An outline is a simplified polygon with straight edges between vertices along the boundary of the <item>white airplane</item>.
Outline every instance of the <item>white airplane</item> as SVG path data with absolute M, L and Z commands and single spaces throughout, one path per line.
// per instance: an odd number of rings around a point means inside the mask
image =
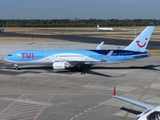
M 100 27 L 101 26 L 97 25 L 97 29 L 103 31 L 112 31 L 114 29 L 112 28 Z
M 141 108 L 145 109 L 145 111 L 143 112 L 133 110 L 125 108 L 123 108 L 121 109 L 126 111 L 137 115 L 137 116 L 136 120 L 160 120 L 160 106 L 156 106 L 142 102 L 135 100 L 120 96 L 117 96 L 116 93 L 116 88 L 114 85 L 114 90 L 112 96 L 118 99 L 128 103 L 132 104 Z M 136 114 L 137 112 L 139 114 Z

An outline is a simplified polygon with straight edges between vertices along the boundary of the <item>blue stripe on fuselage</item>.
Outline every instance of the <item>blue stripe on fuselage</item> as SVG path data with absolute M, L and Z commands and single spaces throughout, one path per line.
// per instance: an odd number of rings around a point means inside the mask
M 144 52 L 139 52 L 126 50 L 113 50 L 112 56 L 121 55 L 125 55 L 123 56 L 127 55 L 131 55 L 144 54 Z M 103 55 L 104 55 L 108 54 L 110 50 L 89 50 Z M 106 53 L 106 51 L 107 51 L 107 52 Z M 145 51 L 145 53 L 146 53 L 146 52 Z

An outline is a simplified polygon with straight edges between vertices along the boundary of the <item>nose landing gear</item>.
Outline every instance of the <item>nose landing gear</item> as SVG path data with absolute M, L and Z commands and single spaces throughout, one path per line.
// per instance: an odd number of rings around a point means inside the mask
M 18 65 L 19 64 L 14 64 L 15 69 L 18 70 L 19 70 Z

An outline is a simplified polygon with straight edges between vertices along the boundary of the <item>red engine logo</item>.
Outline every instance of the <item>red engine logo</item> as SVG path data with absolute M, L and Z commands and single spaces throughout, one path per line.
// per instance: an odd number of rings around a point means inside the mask
M 20 53 L 22 54 L 22 58 L 34 58 L 34 53 Z

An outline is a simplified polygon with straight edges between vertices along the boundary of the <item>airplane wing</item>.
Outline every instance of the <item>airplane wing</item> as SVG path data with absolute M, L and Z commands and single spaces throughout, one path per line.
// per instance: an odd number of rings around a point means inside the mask
M 60 60 L 51 61 L 54 63 L 55 62 L 65 62 L 67 65 L 72 66 L 79 64 L 79 65 L 86 64 L 94 64 L 94 62 L 87 62 L 83 61 L 85 62 L 81 61 L 67 61 L 62 59 Z M 111 56 L 113 52 L 113 50 L 109 50 L 111 51 L 100 61 L 103 62 L 107 62 Z
M 114 85 L 114 90 L 112 96 L 118 99 L 123 101 L 134 105 L 144 109 L 150 110 L 156 108 L 156 106 L 153 106 L 153 105 L 142 102 L 136 100 L 130 99 L 125 97 L 119 96 L 116 95 L 116 88 Z
M 104 41 L 103 41 L 97 46 L 96 50 L 100 50 L 102 46 L 104 43 Z

